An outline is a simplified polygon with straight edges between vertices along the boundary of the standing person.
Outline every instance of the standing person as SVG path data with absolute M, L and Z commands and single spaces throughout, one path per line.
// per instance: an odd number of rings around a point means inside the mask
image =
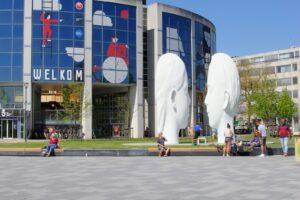
M 288 124 L 287 123 L 286 118 L 285 120 L 284 118 L 280 120 L 280 124 L 277 131 L 278 133 L 279 138 L 280 136 L 280 140 L 283 152 L 283 156 L 288 156 L 288 137 L 291 136 L 291 131 Z
M 229 157 L 230 152 L 231 148 L 231 144 L 233 139 L 233 131 L 232 131 L 229 123 L 227 123 L 227 127 L 224 133 L 225 140 L 225 144 L 223 150 L 223 156 L 227 155 L 225 156 Z
M 165 142 L 167 141 L 163 135 L 163 133 L 159 133 L 159 136 L 157 140 L 158 147 L 159 153 L 159 157 L 164 156 L 165 156 L 165 157 L 169 155 L 170 149 L 170 148 L 165 146 Z
M 266 142 L 267 134 L 265 125 L 262 123 L 261 119 L 257 119 L 259 120 L 256 120 L 257 130 L 259 133 L 260 139 L 261 151 L 261 155 L 258 157 L 265 157 L 266 153 Z

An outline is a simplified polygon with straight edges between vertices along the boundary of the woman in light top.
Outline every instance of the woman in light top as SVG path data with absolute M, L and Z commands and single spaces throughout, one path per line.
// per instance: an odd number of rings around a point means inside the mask
M 225 144 L 223 150 L 223 156 L 227 155 L 225 156 L 229 157 L 230 152 L 231 148 L 231 144 L 233 139 L 233 131 L 232 131 L 229 123 L 227 123 L 227 127 L 225 131 L 224 130 Z

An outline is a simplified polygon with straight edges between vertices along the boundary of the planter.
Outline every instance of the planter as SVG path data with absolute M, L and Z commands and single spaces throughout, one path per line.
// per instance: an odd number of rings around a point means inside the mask
M 296 161 L 300 162 L 300 135 L 294 135 L 295 139 L 295 157 Z

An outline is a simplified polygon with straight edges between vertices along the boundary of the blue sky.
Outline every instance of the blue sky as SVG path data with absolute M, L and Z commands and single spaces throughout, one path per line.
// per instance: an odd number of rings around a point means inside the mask
M 217 31 L 217 51 L 226 53 L 232 56 L 246 55 L 287 48 L 291 46 L 300 46 L 300 0 L 148 0 L 148 5 L 154 2 L 158 2 L 172 5 L 192 11 L 207 18 L 215 24 Z

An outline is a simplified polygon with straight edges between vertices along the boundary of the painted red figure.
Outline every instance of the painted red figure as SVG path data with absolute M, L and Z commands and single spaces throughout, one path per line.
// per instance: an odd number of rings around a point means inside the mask
M 59 20 L 57 19 L 51 19 L 50 13 L 45 19 L 45 13 L 43 12 L 40 17 L 40 19 L 43 24 L 43 37 L 42 46 L 45 47 L 47 41 L 49 41 L 50 42 L 52 38 L 52 31 L 51 24 L 58 24 L 59 22 Z
M 128 61 L 127 52 L 128 46 L 124 44 L 117 44 L 118 38 L 114 37 L 113 36 L 112 41 L 109 45 L 107 52 L 107 56 L 112 57 L 119 57 L 123 59 L 128 66 Z

